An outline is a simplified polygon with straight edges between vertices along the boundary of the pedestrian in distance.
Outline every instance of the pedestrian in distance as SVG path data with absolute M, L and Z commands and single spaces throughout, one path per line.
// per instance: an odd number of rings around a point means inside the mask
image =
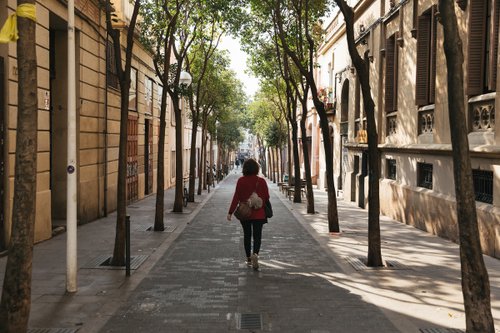
M 243 176 L 238 179 L 234 195 L 227 216 L 229 222 L 239 203 L 247 202 L 255 192 L 261 200 L 260 208 L 251 210 L 251 214 L 248 218 L 240 220 L 243 229 L 244 237 L 244 246 L 247 258 L 246 261 L 247 266 L 252 266 L 256 271 L 259 267 L 259 253 L 261 245 L 262 232 L 263 226 L 267 221 L 266 215 L 263 203 L 269 200 L 269 191 L 265 179 L 258 176 L 260 168 L 259 164 L 252 158 L 246 160 L 243 164 L 242 168 Z M 253 238 L 253 253 L 251 245 L 252 236 Z

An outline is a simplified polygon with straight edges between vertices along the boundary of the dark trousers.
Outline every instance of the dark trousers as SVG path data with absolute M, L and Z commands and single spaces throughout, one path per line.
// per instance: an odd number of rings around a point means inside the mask
M 260 249 L 261 244 L 262 230 L 263 225 L 266 221 L 252 220 L 246 221 L 240 221 L 243 228 L 244 234 L 244 246 L 247 257 L 251 257 L 251 239 L 253 234 L 253 253 L 258 254 Z

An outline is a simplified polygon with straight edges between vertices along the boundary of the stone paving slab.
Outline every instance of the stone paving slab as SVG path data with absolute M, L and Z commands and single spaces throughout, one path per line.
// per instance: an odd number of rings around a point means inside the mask
M 349 263 L 349 258 L 367 257 L 367 210 L 358 208 L 352 203 L 344 201 L 342 197 L 338 198 L 338 205 L 341 233 L 332 235 L 328 233 L 328 227 L 326 219 L 327 203 L 325 191 L 315 190 L 315 210 L 321 213 L 311 215 L 306 213 L 306 203 L 293 203 L 278 191 L 277 185 L 272 184 L 271 188 L 281 200 L 328 254 L 338 263 L 343 270 L 335 276 L 334 283 L 347 289 L 380 308 L 390 318 L 400 331 L 420 333 L 426 329 L 444 332 L 448 329 L 465 331 L 465 318 L 461 285 L 461 277 L 459 247 L 454 243 L 384 216 L 380 219 L 382 244 L 382 255 L 384 260 L 393 260 L 407 267 L 404 269 L 379 269 L 358 270 Z M 500 332 L 500 260 L 483 255 L 490 279 L 492 312 L 496 328 L 496 332 Z
M 241 226 L 234 218 L 230 224 L 225 218 L 236 180 L 234 175 L 231 180 L 224 183 L 191 223 L 134 291 L 128 301 L 107 323 L 100 332 L 151 332 L 160 330 L 164 332 L 242 332 L 239 328 L 242 315 L 253 314 L 260 318 L 262 331 L 288 332 L 375 332 L 371 329 L 376 326 L 379 332 L 399 332 L 378 308 L 345 289 L 332 283 L 333 277 L 341 268 L 329 257 L 279 200 L 274 195 L 272 199 L 275 215 L 264 228 L 260 259 L 261 271 L 255 271 L 245 265 Z
M 463 330 L 465 326 L 460 281 L 459 248 L 455 244 L 385 217 L 381 217 L 382 253 L 385 260 L 395 260 L 407 265 L 409 269 L 357 270 L 346 259 L 366 257 L 367 239 L 367 211 L 338 199 L 341 234 L 329 235 L 326 219 L 326 192 L 315 190 L 316 214 L 306 215 L 305 204 L 293 204 L 280 192 L 275 184 L 269 183 L 275 215 L 265 227 L 261 256 L 261 272 L 256 272 L 245 266 L 241 227 L 238 222 L 226 222 L 225 217 L 236 179 L 234 174 L 209 195 L 203 193 L 184 215 L 165 212 L 170 232 L 159 233 L 143 231 L 153 223 L 154 195 L 129 206 L 128 212 L 132 215 L 132 255 L 148 255 L 147 260 L 126 279 L 124 271 L 81 268 L 87 261 L 99 255 L 112 253 L 115 215 L 78 227 L 78 292 L 70 295 L 65 293 L 65 239 L 64 234 L 35 246 L 33 265 L 31 328 L 76 329 L 78 333 L 99 332 L 256 332 L 260 331 L 325 333 L 444 332 L 448 329 Z M 493 317 L 500 333 L 500 260 L 484 256 L 490 277 Z M 0 284 L 3 279 L 6 260 L 0 257 Z M 166 207 L 172 207 L 173 189 L 166 194 Z
M 144 230 L 154 224 L 155 195 L 150 196 L 127 207 L 127 212 L 131 217 L 131 256 L 147 255 L 147 259 L 127 278 L 124 270 L 100 269 L 88 269 L 83 267 L 90 261 L 99 256 L 112 254 L 114 241 L 116 213 L 87 224 L 78 227 L 78 291 L 73 294 L 66 294 L 66 237 L 65 233 L 56 236 L 49 240 L 35 245 L 34 249 L 32 287 L 32 300 L 29 327 L 48 329 L 59 328 L 78 329 L 78 333 L 96 332 L 127 298 L 128 293 L 134 289 L 172 242 L 195 215 L 197 211 L 208 197 L 206 193 L 196 197 L 196 203 L 189 203 L 182 214 L 172 213 L 174 189 L 168 189 L 165 194 L 165 225 L 173 227 L 172 232 L 153 232 Z M 0 260 L 0 284 L 3 284 L 7 256 Z

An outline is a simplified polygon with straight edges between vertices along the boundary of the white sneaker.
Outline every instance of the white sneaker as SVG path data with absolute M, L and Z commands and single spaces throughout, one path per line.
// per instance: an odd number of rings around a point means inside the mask
M 259 258 L 257 254 L 254 253 L 251 257 L 252 265 L 253 269 L 256 270 L 259 268 L 259 264 L 258 262 Z

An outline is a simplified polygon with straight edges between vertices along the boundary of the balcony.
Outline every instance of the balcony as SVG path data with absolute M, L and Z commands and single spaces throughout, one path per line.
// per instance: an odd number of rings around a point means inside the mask
M 495 98 L 496 94 L 496 93 L 479 96 L 477 98 L 473 98 L 469 100 L 469 117 L 471 126 L 470 130 L 473 132 L 477 132 L 494 131 L 495 123 Z

